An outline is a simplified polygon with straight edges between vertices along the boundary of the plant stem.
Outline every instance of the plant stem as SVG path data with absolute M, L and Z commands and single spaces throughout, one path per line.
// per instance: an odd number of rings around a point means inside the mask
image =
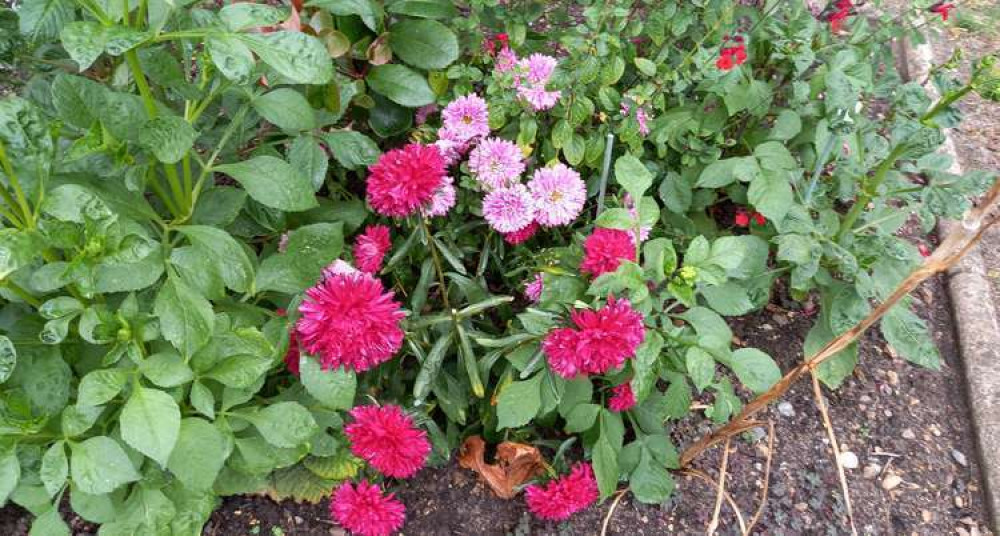
M 925 123 L 929 121 L 944 109 L 971 92 L 973 88 L 971 83 L 958 90 L 950 93 L 941 99 L 926 113 L 921 117 L 920 122 Z
M 598 217 L 603 210 L 608 178 L 610 171 L 614 140 L 614 134 L 608 133 L 606 137 L 606 143 L 601 176 L 600 180 L 597 207 Z
M 426 219 L 418 215 L 422 227 L 424 232 L 428 247 L 431 253 L 433 262 L 438 276 L 440 289 L 442 300 L 449 314 L 454 317 L 454 313 L 450 305 L 449 301 L 446 281 L 444 275 L 442 264 L 435 244 L 428 225 Z
M 820 155 L 815 164 L 812 177 L 806 192 L 804 203 L 807 207 L 811 207 L 811 201 L 813 194 L 826 161 L 829 157 L 835 145 L 839 138 L 839 136 L 830 133 L 829 137 L 823 147 Z
M 905 150 L 905 143 L 899 143 L 879 165 L 870 181 L 866 181 L 862 186 L 862 191 L 849 212 L 845 217 L 837 234 L 835 242 L 839 242 L 843 235 L 850 231 L 858 218 L 871 200 L 886 177 L 888 173 Z
M 24 301 L 37 309 L 41 306 L 41 302 L 9 278 L 3 281 L 3 285 L 5 286 Z
M 22 222 L 29 227 L 34 227 L 34 220 L 31 208 L 21 186 L 6 152 L 4 143 L 0 140 L 0 164 L 2 164 L 3 170 L 15 191 L 17 198 L 17 203 L 20 209 Z M 13 210 L 14 204 L 9 198 L 9 192 L 5 197 Z

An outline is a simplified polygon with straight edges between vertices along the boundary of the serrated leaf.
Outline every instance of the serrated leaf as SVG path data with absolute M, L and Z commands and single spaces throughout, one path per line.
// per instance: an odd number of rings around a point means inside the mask
M 80 443 L 71 443 L 71 475 L 74 485 L 84 492 L 93 495 L 108 493 L 127 483 L 138 480 L 140 476 L 119 444 L 111 438 L 104 436 L 98 436 L 86 440 Z
M 513 382 L 502 389 L 498 398 L 497 411 L 498 424 L 497 431 L 506 428 L 516 428 L 527 424 L 538 412 L 541 407 L 541 394 L 540 390 L 543 374 L 537 374 L 527 381 Z
M 342 367 L 326 370 L 322 369 L 317 359 L 302 353 L 299 362 L 300 380 L 308 393 L 324 407 L 335 410 L 349 410 L 353 405 L 357 383 L 356 374 L 352 371 L 346 370 Z
M 310 180 L 289 164 L 279 158 L 265 155 L 252 158 L 241 162 L 216 166 L 215 170 L 230 176 L 239 182 L 253 199 L 266 206 L 285 211 L 303 211 L 317 206 Z
M 180 428 L 180 410 L 172 397 L 163 391 L 141 387 L 136 387 L 123 409 L 120 418 L 122 439 L 133 448 L 156 461 L 162 466 L 166 466 L 169 457 L 177 441 Z
M 160 328 L 163 336 L 177 348 L 183 356 L 190 356 L 207 343 L 213 331 L 215 318 L 211 303 L 176 278 L 170 277 L 159 291 L 154 306 L 154 312 L 160 320 Z

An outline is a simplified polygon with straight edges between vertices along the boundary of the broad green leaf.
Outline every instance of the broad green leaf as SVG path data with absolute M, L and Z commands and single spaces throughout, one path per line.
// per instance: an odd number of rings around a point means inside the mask
M 202 491 L 210 490 L 218 474 L 225 463 L 231 449 L 229 441 L 215 426 L 200 418 L 187 418 L 181 421 L 177 442 L 167 462 L 167 467 L 188 489 Z
M 173 164 L 181 160 L 193 146 L 198 134 L 190 124 L 181 117 L 169 115 L 161 115 L 150 120 L 143 126 L 139 136 L 138 143 L 152 152 L 161 163 Z
M 35 411 L 42 414 L 55 416 L 61 412 L 69 400 L 73 373 L 60 351 L 60 348 L 51 346 L 36 350 L 29 347 L 19 349 L 32 359 L 23 361 L 19 366 L 26 365 L 22 375 L 19 374 L 21 386 Z
M 294 132 L 314 129 L 317 125 L 314 110 L 302 94 L 290 88 L 278 88 L 253 99 L 253 107 L 266 120 L 284 130 Z
M 775 171 L 796 169 L 798 163 L 788 150 L 782 143 L 774 141 L 769 141 L 761 144 L 754 148 L 754 154 L 761 168 L 767 170 Z
M 858 354 L 857 343 L 853 343 L 847 347 L 821 363 L 817 369 L 818 378 L 830 389 L 837 389 L 853 372 L 858 360 Z M 803 358 L 808 359 L 813 356 L 835 337 L 825 320 L 821 318 L 813 326 L 808 333 L 803 345 Z
M 898 305 L 890 310 L 882 319 L 880 326 L 887 342 L 901 355 L 908 361 L 922 367 L 936 370 L 940 369 L 941 361 L 939 352 L 923 320 L 911 311 L 904 305 Z
M 7 381 L 15 369 L 17 361 L 17 354 L 15 346 L 7 336 L 0 335 L 0 385 Z
M 498 398 L 497 409 L 497 416 L 498 420 L 497 431 L 506 428 L 516 428 L 527 424 L 538 412 L 541 407 L 541 380 L 545 374 L 537 374 L 527 381 L 513 382 L 502 389 Z
M 324 184 L 328 168 L 328 158 L 326 153 L 314 137 L 307 135 L 303 135 L 295 138 L 288 151 L 288 162 L 312 183 L 313 191 L 318 191 Z
M 256 413 L 247 417 L 267 442 L 277 447 L 290 448 L 297 447 L 309 439 L 318 429 L 316 422 L 310 412 L 298 402 L 280 402 L 273 405 L 268 406 Z
M 775 120 L 768 137 L 773 140 L 786 141 L 795 137 L 802 130 L 802 124 L 798 113 L 792 110 L 782 110 Z
M 617 453 L 606 437 L 602 434 L 592 449 L 592 463 L 600 494 L 602 500 L 610 496 L 616 491 L 619 479 L 619 470 Z
M 373 67 L 366 79 L 367 84 L 376 92 L 405 107 L 415 108 L 429 104 L 435 101 L 435 95 L 428 84 L 425 77 L 409 68 L 399 64 L 388 64 Z
M 342 16 L 357 15 L 368 28 L 374 32 L 379 33 L 383 14 L 379 3 L 372 0 L 311 0 L 305 5 L 313 7 L 318 7 L 327 10 L 335 15 Z
M 324 407 L 335 410 L 349 410 L 353 405 L 357 383 L 356 374 L 341 367 L 323 371 L 317 359 L 302 353 L 300 357 L 299 367 L 300 375 L 300 380 L 308 393 Z
M 77 64 L 80 71 L 87 70 L 104 51 L 107 40 L 104 29 L 98 22 L 82 21 L 68 23 L 60 32 L 60 37 L 64 48 L 70 56 Z
M 37 517 L 33 522 L 28 536 L 70 536 L 70 528 L 63 519 L 58 508 L 51 508 Z
M 225 77 L 241 84 L 248 82 L 255 66 L 255 61 L 251 49 L 235 35 L 229 34 L 215 34 L 207 36 L 206 48 L 214 64 Z
M 209 378 L 236 389 L 245 389 L 255 384 L 273 365 L 273 359 L 269 356 L 233 355 L 223 359 L 203 376 Z
M 215 419 L 215 399 L 210 389 L 200 382 L 196 381 L 191 386 L 190 398 L 191 406 L 197 411 L 210 419 Z
M 59 117 L 68 123 L 81 129 L 88 129 L 98 118 L 97 112 L 103 105 L 105 88 L 99 83 L 83 77 L 61 73 L 52 81 L 52 102 L 59 115 Z
M 632 473 L 629 484 L 632 492 L 640 502 L 648 504 L 660 504 L 667 500 L 674 491 L 676 484 L 662 462 L 655 460 L 648 449 L 642 447 L 638 466 Z
M 326 48 L 318 38 L 301 32 L 280 31 L 266 34 L 239 34 L 239 38 L 265 63 L 290 82 L 300 84 L 326 84 L 333 76 L 333 64 L 328 55 Z
M 104 436 L 96 436 L 79 443 L 70 443 L 71 449 L 71 477 L 75 486 L 85 493 L 93 495 L 108 493 L 127 483 L 139 480 L 140 476 L 120 445 L 114 439 Z
M 648 77 L 652 77 L 655 76 L 657 69 L 656 63 L 648 59 L 640 57 L 636 57 L 634 60 L 635 65 L 642 74 Z
M 430 392 L 432 385 L 436 382 L 444 360 L 450 348 L 453 339 L 451 331 L 444 335 L 440 335 L 425 357 L 414 383 L 413 392 L 414 399 L 419 402 L 423 402 Z
M 226 286 L 237 292 L 247 292 L 251 287 L 254 277 L 254 266 L 246 251 L 237 240 L 224 230 L 212 226 L 192 225 L 177 227 L 178 231 L 186 236 L 195 246 L 199 254 L 215 261 L 219 271 Z
M 121 390 L 128 379 L 128 372 L 123 369 L 97 369 L 84 376 L 79 383 L 77 404 L 88 406 L 97 406 L 102 405 L 114 398 Z
M 655 332 L 649 332 L 642 344 L 637 348 L 633 366 L 635 373 L 631 383 L 637 402 L 641 403 L 650 394 L 658 379 L 658 364 L 661 350 L 664 342 L 662 336 Z
M 66 438 L 70 438 L 78 436 L 89 430 L 96 422 L 105 408 L 101 406 L 90 406 L 82 404 L 78 400 L 76 404 L 66 406 L 63 410 L 61 417 L 61 424 L 62 432 Z
M 390 12 L 397 14 L 423 18 L 442 19 L 450 19 L 458 15 L 458 11 L 451 1 L 433 0 L 403 0 L 394 3 L 386 9 Z
M 50 497 L 56 495 L 63 487 L 68 476 L 69 469 L 68 460 L 65 449 L 65 442 L 61 440 L 52 444 L 42 457 L 42 461 L 39 475 L 46 490 Z
M 404 20 L 393 25 L 389 29 L 389 42 L 394 53 L 405 62 L 415 67 L 428 70 L 443 69 L 458 59 L 459 51 L 458 39 L 450 28 L 439 22 L 431 20 Z
M 282 159 L 265 155 L 252 158 L 241 162 L 216 166 L 214 170 L 231 176 L 241 184 L 252 198 L 266 206 L 285 211 L 303 211 L 317 206 L 310 179 L 305 176 Z
M 376 163 L 381 153 L 377 144 L 365 135 L 354 131 L 342 130 L 344 131 L 332 131 L 323 135 L 323 139 L 340 165 L 347 169 L 354 170 L 370 166 Z
M 33 262 L 36 257 L 40 255 L 41 245 L 37 233 L 8 228 L 0 230 L 0 282 L 12 273 Z
M 710 252 L 711 263 L 724 269 L 728 277 L 736 279 L 747 279 L 759 275 L 767 270 L 767 263 L 769 252 L 768 244 L 761 238 L 751 235 L 743 235 L 741 236 L 727 236 L 716 239 L 712 244 Z
M 75 3 L 69 0 L 25 0 L 19 4 L 18 13 L 20 32 L 25 35 L 33 42 L 40 43 L 56 38 L 64 26 L 74 19 Z
M 95 495 L 86 493 L 75 487 L 70 490 L 70 505 L 73 511 L 84 519 L 93 523 L 107 523 L 114 519 L 116 507 L 115 503 L 112 499 L 110 494 L 103 494 Z
M 272 255 L 262 262 L 258 273 L 256 286 L 259 291 L 272 290 L 289 294 L 295 294 L 311 286 L 319 279 L 322 270 L 340 256 L 343 249 L 343 223 L 321 223 L 305 226 L 290 232 L 285 252 Z
M 704 188 L 716 188 L 726 186 L 738 180 L 742 182 L 750 182 L 760 174 L 760 168 L 756 159 L 750 155 L 745 157 L 734 157 L 716 161 L 706 167 L 701 173 L 695 185 Z
M 136 387 L 123 409 L 120 418 L 122 439 L 133 448 L 158 462 L 161 466 L 165 466 L 178 438 L 180 427 L 180 411 L 174 399 L 168 393 L 155 389 Z
M 697 389 L 703 390 L 711 384 L 715 375 L 715 361 L 711 354 L 696 346 L 689 347 L 685 355 L 685 366 L 689 377 Z
M 175 352 L 168 351 L 155 354 L 148 357 L 139 364 L 139 369 L 148 380 L 159 387 L 168 388 L 179 386 L 190 382 L 194 377 L 192 370 L 184 360 Z
M 249 28 L 254 28 L 277 25 L 287 17 L 286 11 L 270 5 L 251 3 L 234 3 L 224 6 L 218 13 L 219 17 L 229 30 L 235 32 Z
M 160 329 L 164 337 L 178 349 L 183 356 L 190 356 L 207 343 L 213 332 L 215 317 L 210 302 L 177 279 L 172 277 L 166 281 L 156 297 L 154 311 L 160 322 Z
M 694 307 L 679 316 L 685 320 L 693 326 L 699 337 L 698 341 L 701 346 L 712 349 L 728 349 L 732 339 L 732 332 L 722 317 L 709 309 L 702 307 Z
M 14 448 L 4 448 L 0 450 L 0 504 L 6 504 L 11 493 L 17 488 L 21 476 L 20 463 Z
M 636 200 L 640 199 L 652 184 L 653 176 L 642 162 L 637 158 L 630 154 L 625 154 L 617 159 L 615 163 L 615 177 L 619 184 Z
M 757 394 L 765 392 L 781 378 L 781 372 L 778 366 L 770 356 L 755 348 L 740 348 L 733 352 L 727 364 L 746 387 Z
M 565 431 L 570 434 L 581 433 L 590 429 L 596 421 L 601 409 L 601 405 L 589 403 L 577 404 L 566 416 L 566 420 Z
M 765 170 L 751 181 L 747 194 L 748 202 L 767 218 L 773 221 L 782 221 L 794 202 L 794 195 L 789 181 L 790 173 L 783 171 L 771 171 Z

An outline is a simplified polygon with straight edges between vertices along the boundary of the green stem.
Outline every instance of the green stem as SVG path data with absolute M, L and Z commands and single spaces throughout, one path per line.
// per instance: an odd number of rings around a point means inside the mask
M 41 307 L 41 302 L 9 278 L 3 281 L 3 285 L 5 286 L 24 301 L 37 309 Z
M 0 164 L 2 164 L 3 170 L 15 191 L 17 198 L 17 203 L 21 212 L 21 219 L 29 227 L 34 227 L 34 219 L 32 211 L 6 152 L 4 143 L 0 140 Z M 7 200 L 13 210 L 14 205 L 10 199 Z M 9 198 L 9 193 L 4 197 Z
M 175 218 L 180 217 L 181 213 L 177 206 L 169 195 L 159 183 L 155 173 L 151 173 L 147 181 L 157 195 L 163 202 L 174 217 Z
M 879 165 L 870 181 L 866 181 L 862 186 L 862 191 L 849 212 L 845 217 L 837 234 L 836 241 L 839 242 L 842 237 L 853 228 L 854 223 L 865 209 L 890 171 L 906 149 L 904 142 L 895 147 L 885 159 Z
M 928 122 L 944 109 L 950 106 L 955 102 L 971 92 L 973 88 L 971 83 L 956 91 L 952 92 L 941 99 L 926 113 L 921 117 L 920 121 L 924 123 Z
M 448 295 L 448 290 L 441 261 L 435 244 L 428 225 L 426 219 L 421 216 L 416 216 L 418 217 L 424 232 L 428 247 L 431 253 L 433 262 L 438 276 L 441 295 L 444 304 L 449 314 L 455 315 L 450 305 Z

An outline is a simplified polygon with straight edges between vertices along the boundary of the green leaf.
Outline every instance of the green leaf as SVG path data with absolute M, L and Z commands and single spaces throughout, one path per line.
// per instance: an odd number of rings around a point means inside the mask
M 245 389 L 255 384 L 273 365 L 273 359 L 269 356 L 233 355 L 223 359 L 203 376 L 217 381 L 229 387 L 236 389 Z
M 70 536 L 70 528 L 62 518 L 58 508 L 53 507 L 37 517 L 33 522 L 28 536 Z
M 329 370 L 323 370 L 317 359 L 302 353 L 299 362 L 300 380 L 308 393 L 324 407 L 335 410 L 349 410 L 353 405 L 357 384 L 356 374 L 341 367 Z
M 383 14 L 380 5 L 372 0 L 311 0 L 305 5 L 313 7 L 318 7 L 326 10 L 335 15 L 342 16 L 356 15 L 360 17 L 365 26 L 374 32 L 379 32 Z
M 33 262 L 36 257 L 40 255 L 41 245 L 37 234 L 33 232 L 7 228 L 8 229 L 0 229 L 0 282 L 12 273 Z M 52 192 L 58 191 L 58 187 Z
M 197 411 L 210 419 L 215 419 L 215 399 L 210 389 L 196 380 L 191 387 L 190 398 L 191 406 Z
M 822 362 L 817 369 L 818 378 L 830 389 L 838 389 L 843 381 L 853 373 L 858 360 L 858 354 L 857 343 L 853 343 L 838 353 Z M 813 325 L 808 333 L 803 345 L 804 360 L 813 356 L 836 336 L 831 332 L 826 320 L 822 318 Z
M 99 23 L 87 21 L 85 22 L 72 22 L 63 27 L 60 36 L 64 48 L 70 56 L 77 64 L 81 72 L 88 69 L 104 51 L 107 40 L 104 29 Z
M 324 184 L 328 168 L 328 158 L 325 152 L 313 136 L 303 135 L 295 138 L 288 151 L 288 160 L 293 167 L 310 180 L 314 191 L 318 191 Z
M 239 39 L 251 49 L 265 63 L 290 82 L 300 84 L 325 84 L 331 80 L 333 73 L 333 64 L 329 57 L 326 48 L 319 39 L 301 32 L 280 31 L 266 34 L 238 34 Z
M 701 173 L 696 183 L 696 187 L 709 188 L 717 188 L 726 186 L 736 181 L 749 182 L 756 178 L 761 172 L 756 158 L 749 156 L 744 157 L 734 157 L 716 161 L 706 167 Z
M 373 67 L 365 80 L 372 90 L 405 107 L 415 108 L 429 104 L 435 101 L 435 95 L 423 76 L 409 68 L 399 64 L 388 64 Z
M 209 491 L 228 457 L 231 448 L 229 439 L 210 423 L 200 418 L 187 418 L 181 421 L 177 442 L 167 462 L 167 468 L 190 490 Z
M 227 34 L 212 34 L 207 37 L 206 48 L 210 55 L 213 63 L 226 78 L 241 84 L 249 82 L 250 78 L 255 66 L 255 62 L 252 50 L 235 35 Z
M 919 366 L 939 371 L 941 364 L 940 354 L 923 320 L 911 311 L 904 305 L 898 305 L 892 309 L 883 317 L 880 325 L 887 342 L 906 360 Z
M 590 429 L 596 421 L 601 409 L 601 405 L 590 403 L 577 404 L 566 416 L 565 432 L 572 434 L 581 433 Z
M 224 230 L 212 226 L 190 225 L 175 228 L 181 233 L 187 237 L 196 248 L 199 254 L 214 260 L 223 280 L 228 288 L 238 292 L 247 292 L 250 288 L 254 278 L 254 266 L 246 251 L 237 240 Z
M 115 440 L 105 436 L 96 436 L 79 443 L 70 443 L 71 449 L 71 475 L 74 485 L 85 493 L 93 495 L 109 493 L 126 483 L 137 481 L 140 477 L 122 448 Z
M 689 377 L 697 389 L 703 390 L 711 384 L 715 375 L 715 361 L 711 354 L 696 346 L 689 347 L 685 355 L 685 366 Z
M 39 475 L 46 490 L 50 497 L 55 496 L 63 487 L 68 476 L 69 469 L 68 460 L 65 449 L 65 442 L 61 440 L 52 444 L 42 457 L 42 461 Z
M 381 153 L 377 144 L 365 135 L 354 131 L 342 130 L 344 131 L 332 131 L 324 134 L 323 139 L 333 154 L 338 163 L 346 169 L 355 170 L 367 167 L 376 163 Z
M 52 83 L 52 102 L 58 113 L 60 118 L 72 125 L 82 129 L 88 129 L 97 119 L 97 112 L 103 105 L 105 88 L 100 84 L 83 77 L 60 73 Z
M 787 170 L 793 170 L 797 168 L 798 164 L 787 148 L 782 143 L 775 141 L 769 141 L 761 144 L 754 148 L 754 155 L 762 169 L 774 171 Z
M 667 500 L 674 491 L 676 484 L 662 462 L 655 460 L 650 451 L 642 447 L 638 466 L 632 473 L 629 484 L 632 492 L 640 502 L 648 504 L 660 504 Z
M 391 13 L 423 18 L 442 19 L 450 19 L 458 15 L 458 11 L 450 1 L 430 0 L 404 0 L 394 3 L 386 9 Z
M 122 410 L 120 418 L 122 439 L 133 448 L 158 462 L 161 466 L 165 466 L 178 438 L 180 427 L 180 411 L 172 396 L 162 391 L 137 386 Z
M 740 348 L 733 352 L 731 357 L 726 364 L 730 367 L 742 383 L 750 390 L 757 394 L 765 392 L 781 378 L 781 372 L 778 366 L 770 356 L 755 348 Z
M 0 385 L 7 381 L 15 369 L 17 361 L 17 354 L 15 346 L 7 336 L 0 335 Z
M 603 433 L 592 449 L 592 456 L 593 468 L 600 492 L 601 501 L 611 495 L 616 491 L 619 479 L 618 457 L 615 450 Z
M 215 170 L 233 177 L 244 187 L 252 198 L 266 206 L 289 212 L 309 210 L 317 205 L 310 180 L 282 159 L 267 155 L 255 157 L 241 162 L 216 166 Z
M 784 141 L 792 139 L 801 131 L 802 127 L 801 120 L 798 113 L 792 110 L 782 110 L 775 120 L 768 137 L 773 140 Z
M 148 357 L 139 364 L 139 369 L 146 378 L 159 387 L 167 388 L 176 387 L 190 382 L 194 377 L 193 372 L 185 361 L 175 352 L 168 351 L 155 354 Z
M 405 62 L 415 67 L 428 70 L 443 69 L 458 59 L 459 51 L 458 39 L 452 31 L 442 23 L 431 20 L 404 20 L 393 25 L 389 29 L 389 43 L 394 53 Z
M 104 404 L 114 398 L 121 390 L 128 379 L 128 372 L 123 369 L 98 369 L 89 373 L 82 378 L 78 388 L 77 404 L 88 406 L 96 406 Z
M 657 68 L 656 64 L 652 61 L 648 59 L 640 57 L 636 57 L 634 60 L 635 65 L 642 74 L 648 77 L 652 77 L 656 75 Z
M 693 307 L 679 316 L 693 326 L 699 337 L 698 342 L 701 346 L 711 349 L 728 349 L 732 339 L 732 332 L 723 318 L 713 311 L 703 307 Z
M 75 3 L 69 0 L 25 0 L 19 4 L 18 13 L 20 32 L 28 37 L 32 41 L 38 43 L 51 40 L 57 37 L 64 26 L 74 19 Z
M 140 133 L 138 143 L 152 152 L 161 163 L 173 164 L 181 160 L 193 146 L 198 134 L 189 123 L 182 118 L 170 115 L 161 115 L 145 123 Z
M 794 196 L 787 172 L 774 172 L 766 170 L 751 181 L 747 194 L 748 202 L 767 218 L 773 221 L 782 221 L 794 202 Z
M 307 409 L 297 402 L 281 402 L 267 407 L 247 417 L 267 442 L 277 447 L 293 448 L 302 444 L 314 435 L 318 427 L 312 415 Z
M 299 92 L 289 88 L 279 88 L 257 97 L 253 99 L 252 103 L 255 110 L 266 120 L 284 130 L 292 132 L 310 130 L 317 126 L 314 110 L 304 96 Z M 231 4 L 235 5 L 254 5 L 252 4 Z
M 497 431 L 506 428 L 516 428 L 527 424 L 538 412 L 541 407 L 541 397 L 540 386 L 544 374 L 537 374 L 527 381 L 513 382 L 501 390 L 498 400 L 497 409 L 497 416 L 498 420 Z
M 171 277 L 166 281 L 156 297 L 154 311 L 160 322 L 160 329 L 164 337 L 187 358 L 207 343 L 213 332 L 215 318 L 211 303 L 176 278 Z
M 658 366 L 660 353 L 664 343 L 662 336 L 655 332 L 650 332 L 642 343 L 637 349 L 633 366 L 635 373 L 631 381 L 632 389 L 638 403 L 644 401 L 653 389 L 658 379 Z
M 417 375 L 413 388 L 413 396 L 416 401 L 423 402 L 430 392 L 432 386 L 437 380 L 441 367 L 451 345 L 452 339 L 452 333 L 448 332 L 437 339 L 426 356 Z
M 643 163 L 637 158 L 630 154 L 625 154 L 617 159 L 615 163 L 615 177 L 619 184 L 636 200 L 640 199 L 645 192 L 651 187 L 653 178 L 652 175 Z
M 20 463 L 14 448 L 4 448 L 0 450 L 0 504 L 6 504 L 11 493 L 17 488 L 21 476 Z
M 305 226 L 290 232 L 285 252 L 270 256 L 262 262 L 258 275 L 256 287 L 259 291 L 272 290 L 289 294 L 295 294 L 313 285 L 319 278 L 323 269 L 340 256 L 343 249 L 343 223 L 321 223 Z
M 284 10 L 265 4 L 243 3 L 235 3 L 224 6 L 218 13 L 219 17 L 229 30 L 235 32 L 245 29 L 276 25 L 285 20 L 287 14 Z

